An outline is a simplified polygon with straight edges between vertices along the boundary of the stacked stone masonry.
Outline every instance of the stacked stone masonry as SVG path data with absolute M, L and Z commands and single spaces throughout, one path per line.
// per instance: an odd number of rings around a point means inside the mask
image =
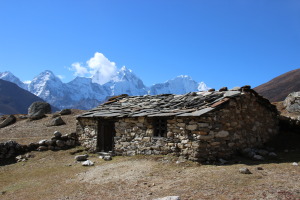
M 278 132 L 278 126 L 277 113 L 266 105 L 266 101 L 252 92 L 248 92 L 243 95 L 241 95 L 223 100 L 217 108 L 198 117 L 192 116 L 175 116 L 159 117 L 167 120 L 167 129 L 165 137 L 155 137 L 153 123 L 157 117 L 150 117 L 146 116 L 142 117 L 106 118 L 78 118 L 77 134 L 82 145 L 86 147 L 91 151 L 97 151 L 97 144 L 98 128 L 103 120 L 113 120 L 115 125 L 115 132 L 113 152 L 117 155 L 135 155 L 139 154 L 150 155 L 163 155 L 170 154 L 183 157 L 187 159 L 195 161 L 214 160 L 218 158 L 228 158 L 238 150 L 250 147 L 257 147 L 262 145 Z

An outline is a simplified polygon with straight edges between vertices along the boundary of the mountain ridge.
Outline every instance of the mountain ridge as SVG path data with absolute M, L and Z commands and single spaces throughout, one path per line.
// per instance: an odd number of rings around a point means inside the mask
M 269 81 L 254 88 L 254 90 L 260 94 L 261 95 L 273 102 L 283 101 L 288 95 L 289 94 L 293 92 L 300 91 L 300 68 L 293 70 L 285 73 L 274 78 Z
M 24 89 L 19 87 L 17 84 L 4 80 L 0 80 L 0 113 L 3 114 L 27 114 L 28 112 L 28 108 L 33 102 L 38 101 L 44 101 L 44 100 L 36 96 L 28 91 Z
M 154 84 L 149 87 L 145 86 L 142 80 L 132 72 L 132 70 L 122 67 L 110 80 L 102 85 L 96 82 L 100 81 L 93 77 L 89 78 L 83 77 L 76 77 L 71 81 L 67 83 L 63 83 L 52 71 L 46 70 L 37 75 L 29 84 L 21 83 L 20 79 L 15 76 L 10 72 L 6 72 L 0 73 L 0 79 L 1 79 L 13 82 L 22 86 L 33 94 L 40 97 L 51 104 L 60 109 L 69 108 L 86 109 L 90 109 L 105 101 L 109 97 L 122 94 L 127 94 L 133 96 L 139 96 L 148 94 L 153 95 L 161 94 L 165 93 L 180 94 L 197 91 L 201 91 L 209 89 L 204 82 L 198 83 L 188 76 L 184 75 L 179 76 L 162 83 Z

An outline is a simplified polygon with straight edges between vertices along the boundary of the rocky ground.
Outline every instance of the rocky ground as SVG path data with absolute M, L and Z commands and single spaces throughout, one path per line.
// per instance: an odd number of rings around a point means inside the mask
M 300 162 L 299 138 L 291 133 L 284 133 L 291 136 L 289 140 L 285 137 L 284 146 L 279 136 L 277 143 L 280 147 L 276 152 L 279 156 L 271 160 L 255 161 L 238 156 L 225 165 L 201 163 L 203 164 L 186 161 L 182 162 L 175 157 L 167 156 L 149 156 L 113 157 L 113 161 L 104 161 L 95 154 L 89 154 L 89 159 L 94 162 L 94 166 L 85 167 L 79 162 L 74 159 L 75 155 L 87 153 L 80 147 L 62 151 L 30 152 L 27 156 L 27 161 L 21 162 L 0 163 L 0 199 L 101 199 L 107 200 L 118 199 L 153 199 L 168 196 L 179 196 L 184 199 L 300 199 Z M 25 144 L 51 138 L 54 131 L 59 131 L 64 134 L 75 132 L 75 116 L 84 111 L 73 110 L 72 114 L 61 116 L 67 125 L 49 127 L 45 125 L 52 119 L 53 114 L 48 114 L 46 118 L 35 121 L 31 121 L 17 117 L 18 121 L 14 124 L 0 129 L 0 141 L 5 141 L 13 139 L 20 143 Z M 243 174 L 238 171 L 242 168 L 248 168 L 252 174 Z
M 94 155 L 90 155 L 90 160 L 94 162 L 95 166 L 85 167 L 75 161 L 73 153 L 79 148 L 63 151 L 31 152 L 32 157 L 25 162 L 20 162 L 0 167 L 0 199 L 88 199 L 120 200 L 124 199 L 145 199 L 149 200 L 166 196 L 179 196 L 183 199 L 275 199 L 300 199 L 300 166 L 292 165 L 293 161 L 299 160 L 299 152 L 289 152 L 280 154 L 280 160 L 269 162 L 259 162 L 240 159 L 240 163 L 221 165 L 200 164 L 191 162 L 177 162 L 177 158 L 165 156 L 148 156 L 114 157 L 112 161 L 105 161 Z M 241 174 L 238 169 L 247 167 L 252 174 Z
M 21 144 L 28 144 L 31 142 L 37 142 L 42 139 L 50 139 L 53 135 L 53 131 L 58 131 L 64 134 L 68 134 L 76 131 L 76 119 L 75 121 L 76 116 L 84 112 L 84 111 L 80 110 L 76 110 L 72 109 L 72 114 L 68 115 L 62 115 L 61 118 L 65 121 L 66 125 L 56 126 L 47 126 L 49 122 L 53 119 L 53 114 L 46 114 L 46 117 L 39 120 L 31 120 L 22 118 L 26 115 L 15 115 L 17 119 L 16 123 L 6 127 L 0 129 L 0 142 L 4 142 L 8 140 L 13 140 Z

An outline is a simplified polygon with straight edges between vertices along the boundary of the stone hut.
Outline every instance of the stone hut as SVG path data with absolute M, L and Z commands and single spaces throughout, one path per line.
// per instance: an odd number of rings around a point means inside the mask
M 122 95 L 111 98 L 105 103 L 77 117 L 77 132 L 81 145 L 93 152 L 102 151 L 112 151 L 117 155 L 156 154 L 171 154 L 195 161 L 212 160 L 219 158 L 227 158 L 238 150 L 249 147 L 257 147 L 262 145 L 278 132 L 277 110 L 269 101 L 258 94 L 248 86 L 237 87 L 229 91 L 225 88 L 215 91 L 211 90 L 207 92 L 194 92 L 183 95 L 165 94 L 152 96 L 148 95 L 142 96 L 134 96 Z

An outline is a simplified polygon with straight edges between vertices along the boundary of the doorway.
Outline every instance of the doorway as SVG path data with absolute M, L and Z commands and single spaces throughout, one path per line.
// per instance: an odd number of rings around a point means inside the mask
M 114 143 L 115 129 L 115 125 L 114 121 L 106 120 L 99 120 L 98 123 L 98 128 L 97 147 L 97 151 L 100 152 L 105 152 L 112 151 L 113 149 Z

